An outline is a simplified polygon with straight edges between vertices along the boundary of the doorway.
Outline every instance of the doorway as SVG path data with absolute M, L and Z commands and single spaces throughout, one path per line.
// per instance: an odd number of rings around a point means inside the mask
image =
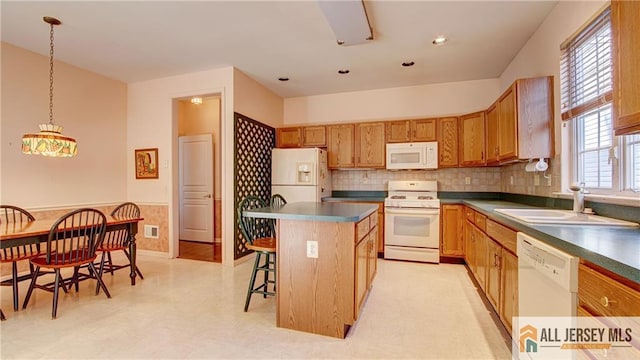
M 221 215 L 221 174 L 220 161 L 221 147 L 220 143 L 221 125 L 221 96 L 217 94 L 176 99 L 177 131 L 179 148 L 177 166 L 179 170 L 178 192 L 180 200 L 178 208 L 179 229 L 178 250 L 177 257 L 201 261 L 222 262 Z

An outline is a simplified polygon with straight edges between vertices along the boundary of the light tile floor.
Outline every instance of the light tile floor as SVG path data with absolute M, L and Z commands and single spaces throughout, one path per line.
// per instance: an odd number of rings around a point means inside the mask
M 449 264 L 435 265 L 379 260 L 377 276 L 360 318 L 344 340 L 299 332 L 275 327 L 275 303 L 273 298 L 264 299 L 254 295 L 248 313 L 242 312 L 252 261 L 233 268 L 214 263 L 179 259 L 170 260 L 141 255 L 137 259 L 145 278 L 132 287 L 125 270 L 104 277 L 113 297 L 108 300 L 103 293 L 94 297 L 94 281 L 82 282 L 80 292 L 61 293 L 57 320 L 50 319 L 52 294 L 37 289 L 27 309 L 13 312 L 10 287 L 1 287 L 1 305 L 8 319 L 0 324 L 0 359 L 56 358 L 63 359 L 165 359 L 264 358 L 389 359 L 394 358 L 419 359 L 510 359 L 509 340 L 499 322 L 481 299 L 464 266 Z M 21 302 L 29 283 L 24 281 L 21 286 Z

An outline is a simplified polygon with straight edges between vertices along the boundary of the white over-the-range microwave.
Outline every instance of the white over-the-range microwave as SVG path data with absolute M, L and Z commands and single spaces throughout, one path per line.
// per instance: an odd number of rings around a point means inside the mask
M 386 168 L 390 170 L 415 169 L 438 169 L 438 145 L 435 141 L 433 142 L 399 143 L 387 144 L 386 153 Z

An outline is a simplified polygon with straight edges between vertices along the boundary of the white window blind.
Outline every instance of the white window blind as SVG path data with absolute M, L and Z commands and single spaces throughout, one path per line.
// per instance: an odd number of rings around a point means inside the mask
M 612 98 L 612 66 L 611 43 L 610 10 L 608 8 L 574 38 L 569 41 L 562 47 L 561 70 L 562 96 L 562 120 L 568 120 L 611 102 Z

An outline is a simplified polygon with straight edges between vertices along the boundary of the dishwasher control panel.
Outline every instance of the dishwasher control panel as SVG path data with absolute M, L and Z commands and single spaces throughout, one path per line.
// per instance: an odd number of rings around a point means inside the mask
M 573 292 L 577 292 L 578 283 L 577 278 L 579 258 L 566 253 L 528 235 L 519 232 L 517 235 L 517 251 L 519 266 L 525 265 L 538 272 L 568 291 Z

